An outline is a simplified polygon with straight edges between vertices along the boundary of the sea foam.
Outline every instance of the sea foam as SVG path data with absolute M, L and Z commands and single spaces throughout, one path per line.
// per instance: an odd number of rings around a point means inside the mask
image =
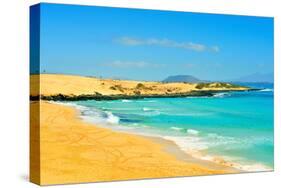
M 96 108 L 84 106 L 69 102 L 55 102 L 51 101 L 50 103 L 58 104 L 73 107 L 79 111 L 80 113 L 80 117 L 85 121 L 90 123 L 99 124 L 118 124 L 120 120 L 120 118 L 109 111 L 103 111 Z
M 188 129 L 187 132 L 188 134 L 193 135 L 198 135 L 199 133 L 199 131 L 191 129 Z
M 107 115 L 107 119 L 105 120 L 109 123 L 116 124 L 118 124 L 120 120 L 118 116 L 113 115 L 111 112 L 105 112 Z
M 221 98 L 226 97 L 232 95 L 229 93 L 216 93 L 216 95 L 215 93 L 213 97 L 217 98 Z
M 273 92 L 275 90 L 267 88 L 265 89 L 260 90 L 260 92 Z
M 120 101 L 123 101 L 121 102 L 127 103 L 132 101 L 130 100 L 125 99 Z
M 183 130 L 183 128 L 177 127 L 170 127 L 170 129 L 174 130 L 179 131 Z

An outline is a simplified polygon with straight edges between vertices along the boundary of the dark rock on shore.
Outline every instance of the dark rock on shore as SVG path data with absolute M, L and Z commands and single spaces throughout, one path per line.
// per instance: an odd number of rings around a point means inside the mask
M 89 100 L 112 100 L 129 99 L 133 99 L 154 98 L 170 98 L 191 97 L 198 97 L 202 96 L 211 97 L 215 95 L 216 93 L 227 92 L 232 92 L 237 90 L 220 90 L 218 91 L 194 91 L 183 93 L 169 94 L 169 93 L 158 95 L 159 94 L 149 95 L 143 95 L 139 94 L 131 95 L 122 95 L 124 94 L 116 95 L 102 95 L 98 93 L 91 95 L 65 95 L 61 94 L 48 96 L 40 95 L 40 97 L 38 96 L 30 96 L 30 100 L 32 100 L 32 101 L 41 99 L 42 100 L 63 101 L 68 101 Z M 250 91 L 255 91 L 260 89 L 248 89 L 250 90 L 245 90 L 245 92 Z M 240 91 L 242 90 L 238 90 L 236 91 Z

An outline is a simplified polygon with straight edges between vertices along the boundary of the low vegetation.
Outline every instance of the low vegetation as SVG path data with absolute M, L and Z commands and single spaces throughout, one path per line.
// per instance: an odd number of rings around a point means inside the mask
M 135 89 L 140 90 L 152 90 L 156 87 L 155 86 L 153 87 L 148 87 L 141 83 L 138 83 L 135 88 Z
M 144 84 L 140 83 L 139 82 L 136 86 L 136 89 L 145 89 L 146 88 Z
M 202 89 L 206 87 L 209 87 L 209 83 L 199 83 L 194 87 L 197 89 Z
M 110 89 L 113 90 L 117 90 L 123 92 L 124 92 L 124 88 L 120 85 L 113 85 L 115 86 L 111 86 Z
M 234 84 L 226 83 L 222 82 L 218 82 L 216 83 L 198 83 L 195 87 L 196 89 L 211 88 L 228 88 L 226 89 L 235 88 L 240 88 L 241 86 Z
M 141 95 L 141 92 L 136 90 L 134 92 L 135 95 Z

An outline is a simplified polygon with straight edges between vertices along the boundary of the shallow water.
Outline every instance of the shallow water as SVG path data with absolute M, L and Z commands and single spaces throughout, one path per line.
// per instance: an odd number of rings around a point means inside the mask
M 268 84 L 258 85 L 251 85 L 252 87 L 266 88 L 260 91 L 244 92 L 219 93 L 213 97 L 164 98 L 155 98 L 131 100 L 98 101 L 92 100 L 67 103 L 69 105 L 73 105 L 79 109 L 81 113 L 81 117 L 86 121 L 105 126 L 117 130 L 131 132 L 139 134 L 157 136 L 165 139 L 172 140 L 184 151 L 198 151 L 204 154 L 203 159 L 212 159 L 212 156 L 218 156 L 232 163 L 239 164 L 241 169 L 250 171 L 272 169 L 273 167 L 273 128 L 273 86 Z

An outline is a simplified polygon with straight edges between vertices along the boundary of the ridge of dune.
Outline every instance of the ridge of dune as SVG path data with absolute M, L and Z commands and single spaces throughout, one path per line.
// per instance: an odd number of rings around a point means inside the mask
M 54 96 L 59 94 L 68 96 L 91 95 L 107 96 L 118 95 L 129 96 L 162 95 L 169 95 L 184 94 L 192 92 L 216 91 L 230 91 L 234 90 L 242 91 L 249 90 L 249 88 L 235 85 L 227 83 L 221 83 L 217 82 L 211 83 L 167 83 L 151 81 L 140 81 L 122 80 L 106 79 L 73 75 L 51 74 L 38 74 L 36 75 L 31 75 L 30 79 L 31 85 L 30 95 L 34 96 L 38 95 L 38 85 L 40 85 L 40 89 L 39 94 L 45 96 Z

